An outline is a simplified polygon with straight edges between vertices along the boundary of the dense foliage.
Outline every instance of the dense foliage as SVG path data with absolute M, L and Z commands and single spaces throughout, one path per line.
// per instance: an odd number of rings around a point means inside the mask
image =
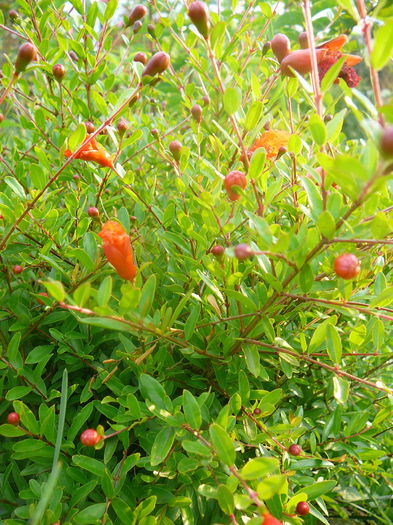
M 3 349 L 0 358 L 0 518 L 4 524 L 226 524 L 393 524 L 393 415 L 392 247 L 393 140 L 383 131 L 393 120 L 390 73 L 393 50 L 393 8 L 389 1 L 322 0 L 289 2 L 224 1 L 188 10 L 182 1 L 151 0 L 146 6 L 122 5 L 115 0 L 17 0 L 0 15 L 2 42 L 0 184 L 0 341 Z

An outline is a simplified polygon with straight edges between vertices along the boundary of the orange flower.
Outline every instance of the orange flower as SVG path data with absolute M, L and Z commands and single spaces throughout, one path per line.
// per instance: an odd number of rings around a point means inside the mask
M 111 157 L 101 145 L 93 138 L 89 143 L 82 147 L 81 151 L 77 155 L 75 158 L 88 161 L 92 161 L 97 163 L 102 166 L 107 167 L 114 168 L 113 161 Z M 68 148 L 64 153 L 65 157 L 69 157 L 73 154 Z M 86 136 L 89 137 L 89 134 Z
M 358 64 L 362 59 L 361 57 L 354 55 L 346 54 L 342 54 L 340 50 L 347 42 L 349 38 L 343 34 L 318 46 L 317 49 L 322 49 L 327 51 L 323 59 L 319 62 L 318 67 L 319 76 L 321 80 L 329 69 L 342 57 L 345 57 L 345 61 L 335 82 L 338 83 L 338 78 L 343 78 L 349 87 L 355 87 L 360 83 L 360 78 L 352 66 Z
M 133 281 L 136 274 L 136 267 L 133 261 L 133 256 L 130 239 L 123 227 L 118 222 L 112 221 L 107 221 L 102 227 L 102 229 L 99 235 L 103 241 L 103 249 L 107 259 L 115 268 L 120 277 L 127 280 Z
M 281 147 L 287 148 L 289 140 L 291 134 L 287 131 L 283 130 L 268 130 L 263 133 L 254 143 L 248 151 L 247 154 L 250 159 L 255 150 L 259 148 L 264 148 L 266 151 L 267 158 L 271 159 L 277 157 L 278 154 Z

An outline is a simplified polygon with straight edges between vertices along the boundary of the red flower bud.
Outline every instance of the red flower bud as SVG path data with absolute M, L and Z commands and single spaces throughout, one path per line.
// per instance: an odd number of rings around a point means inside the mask
M 8 14 L 9 14 L 9 17 L 12 21 L 16 19 L 19 15 L 17 11 L 12 9 L 13 10 L 10 10 Z
M 239 244 L 234 248 L 236 258 L 240 260 L 245 260 L 249 258 L 253 255 L 253 253 L 249 245 L 245 244 Z
M 180 159 L 182 147 L 182 145 L 179 141 L 175 140 L 176 141 L 172 141 L 169 146 L 169 149 L 173 157 L 176 161 L 179 161 Z
M 83 445 L 88 446 L 94 446 L 98 444 L 103 438 L 95 429 L 87 429 L 81 434 L 80 439 Z
M 294 456 L 298 456 L 301 454 L 302 450 L 300 446 L 301 445 L 295 444 L 291 444 L 288 450 L 289 454 L 293 455 Z
M 52 69 L 53 74 L 56 79 L 60 81 L 62 80 L 65 74 L 65 69 L 63 65 L 61 64 L 55 64 Z
M 208 10 L 206 4 L 203 2 L 198 0 L 191 3 L 189 7 L 188 12 L 189 17 L 198 30 L 201 35 L 207 40 L 209 33 L 209 27 Z
M 198 104 L 196 104 L 192 107 L 191 112 L 191 113 L 193 117 L 197 122 L 198 124 L 201 122 L 202 118 L 202 107 Z
M 117 124 L 117 128 L 120 135 L 122 136 L 127 131 L 129 126 L 128 125 L 127 121 L 123 118 L 120 118 Z
M 227 174 L 224 180 L 224 186 L 227 192 L 228 196 L 231 201 L 235 201 L 240 199 L 241 195 L 233 190 L 233 186 L 237 186 L 243 189 L 245 188 L 247 184 L 246 177 L 244 173 L 239 171 L 232 171 Z
M 134 57 L 134 62 L 139 62 L 143 64 L 144 66 L 147 62 L 147 58 L 146 54 L 142 52 L 138 52 Z
M 78 61 L 79 58 L 77 54 L 72 50 L 70 50 L 69 53 L 69 57 L 74 61 Z
M 336 258 L 334 262 L 334 270 L 337 276 L 341 277 L 344 279 L 352 279 L 356 277 L 360 272 L 360 263 L 358 259 L 354 254 L 344 253 Z
M 133 34 L 137 34 L 142 27 L 143 23 L 139 20 L 137 21 L 133 24 Z
M 99 216 L 99 212 L 98 208 L 94 207 L 89 207 L 87 212 L 89 216 L 90 217 L 95 218 Z
M 18 274 L 22 273 L 24 269 L 23 268 L 22 266 L 18 265 L 14 265 L 12 269 L 12 270 L 14 274 Z
M 20 418 L 19 414 L 15 412 L 10 412 L 7 416 L 7 422 L 12 425 L 16 426 L 19 424 Z
M 225 250 L 226 249 L 222 246 L 220 245 L 216 245 L 212 247 L 210 251 L 211 251 L 212 255 L 213 255 L 216 257 L 220 257 L 224 254 Z
M 281 65 L 281 69 L 282 73 L 286 76 L 294 76 L 290 68 L 294 69 L 297 72 L 302 75 L 311 72 L 312 68 L 310 49 L 303 49 L 291 52 L 282 60 Z M 319 64 L 323 59 L 327 51 L 326 49 L 316 49 L 317 63 Z
M 308 39 L 307 32 L 303 32 L 299 34 L 298 39 L 299 44 L 302 49 L 307 49 L 308 47 Z
M 384 130 L 381 137 L 380 144 L 380 148 L 383 154 L 387 156 L 393 156 L 393 126 L 392 126 L 385 129 Z
M 210 103 L 210 97 L 206 95 L 202 97 L 202 99 L 204 106 L 208 106 Z
M 30 43 L 24 43 L 19 49 L 15 64 L 15 72 L 19 74 L 21 72 L 25 70 L 29 63 L 37 58 L 37 51 L 34 45 Z
M 167 53 L 163 52 L 159 52 L 154 54 L 147 63 L 143 72 L 141 76 L 147 76 L 145 75 L 153 76 L 161 73 L 165 71 L 169 67 L 170 61 L 170 57 Z
M 86 121 L 85 124 L 86 130 L 89 135 L 95 131 L 95 127 L 93 123 L 89 121 Z
M 278 61 L 281 63 L 284 57 L 286 57 L 290 51 L 290 42 L 287 36 L 283 34 L 279 33 L 280 34 L 276 34 L 270 42 L 271 48 Z
M 155 38 L 156 34 L 155 36 L 155 28 L 153 24 L 148 24 L 147 29 L 147 31 L 152 38 Z
M 147 8 L 143 5 L 139 4 L 134 7 L 129 16 L 128 20 L 128 24 L 131 25 L 135 23 L 137 21 L 143 18 L 147 13 Z

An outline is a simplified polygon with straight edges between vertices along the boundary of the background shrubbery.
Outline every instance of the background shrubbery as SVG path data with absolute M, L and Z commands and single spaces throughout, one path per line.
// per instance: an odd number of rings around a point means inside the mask
M 151 1 L 141 27 L 122 25 L 134 6 L 86 0 L 19 0 L 2 6 L 2 93 L 11 82 L 19 46 L 28 39 L 38 48 L 38 58 L 16 79 L 1 106 L 0 197 L 1 328 L 0 385 L 0 517 L 5 524 L 96 524 L 260 524 L 266 509 L 285 524 L 393 524 L 392 352 L 393 288 L 391 284 L 392 181 L 390 164 L 377 151 L 381 124 L 393 121 L 391 97 L 393 10 L 389 2 L 315 1 L 311 7 L 317 44 L 343 33 L 350 36 L 344 51 L 362 56 L 360 85 L 352 90 L 343 82 L 322 84 L 322 113 L 317 116 L 310 76 L 281 77 L 275 57 L 265 44 L 278 32 L 287 34 L 294 50 L 305 22 L 302 2 L 222 2 L 210 6 L 210 52 L 188 17 L 182 2 Z M 98 234 L 107 220 L 118 220 L 130 235 L 138 271 L 134 284 L 121 279 L 105 259 Z M 232 202 L 223 188 L 223 178 L 232 170 L 244 171 L 239 134 L 246 150 L 268 128 L 291 132 L 288 146 L 277 157 L 266 158 L 263 149 L 254 154 L 240 199 Z M 84 139 L 87 120 L 98 126 L 108 122 L 96 139 L 115 160 L 117 172 L 83 160 L 72 160 L 64 169 L 66 147 L 75 153 Z M 137 99 L 111 120 L 136 89 L 145 65 L 132 59 L 140 51 L 149 57 L 160 50 L 171 55 L 171 64 L 158 83 L 146 83 Z M 379 91 L 370 81 L 369 59 L 363 32 L 362 7 L 366 8 L 373 30 L 373 63 L 380 78 L 383 107 L 376 108 Z M 338 279 L 333 270 L 334 259 L 343 252 L 354 253 L 362 264 L 356 280 Z M 89 427 L 106 436 L 96 448 L 83 446 L 78 437 Z M 255 255 L 239 261 L 233 249 L 237 244 L 247 244 Z M 296 503 L 308 500 L 311 511 L 305 518 L 295 515 Z M 176 161 L 168 147 L 175 139 L 182 143 L 180 160 Z M 65 66 L 64 79 L 58 83 L 51 70 L 56 63 Z M 20 426 L 7 424 L 7 414 L 14 410 L 21 416 Z M 190 113 L 195 103 L 203 107 L 200 124 Z M 296 442 L 303 449 L 299 457 L 288 454 L 288 447 Z M 215 244 L 226 248 L 221 258 L 210 253 Z M 117 128 L 121 116 L 129 128 L 122 137 Z M 87 213 L 88 207 L 98 207 L 99 217 Z

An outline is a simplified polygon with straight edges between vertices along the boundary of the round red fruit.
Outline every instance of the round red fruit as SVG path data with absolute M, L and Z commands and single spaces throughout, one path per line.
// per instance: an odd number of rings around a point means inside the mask
M 294 456 L 298 456 L 302 453 L 302 449 L 301 449 L 300 445 L 296 444 L 291 444 L 288 450 L 289 454 L 293 455 Z
M 14 265 L 12 269 L 13 273 L 15 274 L 19 274 L 23 272 L 23 267 L 19 265 Z
M 211 253 L 216 257 L 220 257 L 224 254 L 225 250 L 226 249 L 222 246 L 220 245 L 216 245 L 211 248 Z
M 53 74 L 55 78 L 59 81 L 61 81 L 63 78 L 65 74 L 65 69 L 63 65 L 61 64 L 55 64 L 52 69 Z
M 16 426 L 19 424 L 20 418 L 19 414 L 15 412 L 10 412 L 7 416 L 7 422 L 12 425 Z
M 86 446 L 95 446 L 104 438 L 94 429 L 87 429 L 81 434 L 80 439 L 81 443 Z
M 336 275 L 344 279 L 353 279 L 359 274 L 360 270 L 360 263 L 358 259 L 354 254 L 344 253 L 336 258 L 334 262 L 334 270 Z
M 98 208 L 94 207 L 89 207 L 88 210 L 88 215 L 93 218 L 95 218 L 99 216 L 99 212 Z
M 240 199 L 241 195 L 233 191 L 233 186 L 237 186 L 241 188 L 241 189 L 245 189 L 247 184 L 246 177 L 244 173 L 239 171 L 232 171 L 227 174 L 224 180 L 224 186 L 227 192 L 228 196 L 231 201 L 235 201 Z
M 175 160 L 178 161 L 180 160 L 182 145 L 179 141 L 175 140 L 170 143 L 169 148 L 170 151 Z
M 393 126 L 390 126 L 383 131 L 381 138 L 380 144 L 380 148 L 383 154 L 387 156 L 393 156 Z
M 296 507 L 296 513 L 299 515 L 305 515 L 309 514 L 310 510 L 309 504 L 307 502 L 303 501 L 302 501 L 298 503 Z

